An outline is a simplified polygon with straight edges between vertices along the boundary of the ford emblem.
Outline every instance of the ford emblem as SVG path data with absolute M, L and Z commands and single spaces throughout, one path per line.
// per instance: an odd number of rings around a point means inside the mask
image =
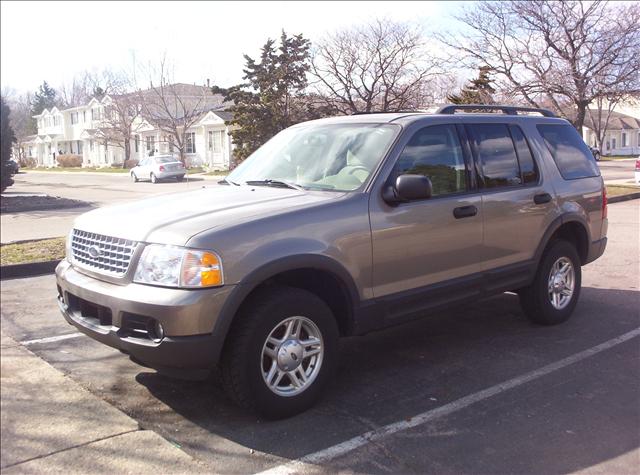
M 87 251 L 90 257 L 94 258 L 94 259 L 99 257 L 102 255 L 102 251 L 100 249 L 97 245 L 93 245 L 89 247 Z

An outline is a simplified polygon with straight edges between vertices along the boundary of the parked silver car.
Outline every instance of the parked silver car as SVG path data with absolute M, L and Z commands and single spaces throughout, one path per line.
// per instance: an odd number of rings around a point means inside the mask
M 160 180 L 175 178 L 178 181 L 182 181 L 187 171 L 181 161 L 170 155 L 159 155 L 142 159 L 137 166 L 131 169 L 130 176 L 135 183 L 141 180 L 149 179 L 152 183 L 156 183 Z

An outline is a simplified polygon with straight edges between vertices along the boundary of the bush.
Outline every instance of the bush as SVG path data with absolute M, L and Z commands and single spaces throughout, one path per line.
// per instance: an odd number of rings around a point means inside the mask
M 68 154 L 66 155 L 59 155 L 57 158 L 58 165 L 65 168 L 74 167 L 81 167 L 83 162 L 82 156 L 78 155 L 72 155 Z
M 21 168 L 33 168 L 37 167 L 37 161 L 35 158 L 31 157 L 23 157 L 18 160 L 18 162 Z
M 14 183 L 11 177 L 12 173 L 9 163 L 11 155 L 11 150 L 12 144 L 15 140 L 15 136 L 9 120 L 10 110 L 4 101 L 4 97 L 0 97 L 0 126 L 1 130 L 0 137 L 0 191 L 3 191 Z
M 132 159 L 128 160 L 126 160 L 124 164 L 126 169 L 129 169 L 133 168 L 138 165 L 138 160 Z

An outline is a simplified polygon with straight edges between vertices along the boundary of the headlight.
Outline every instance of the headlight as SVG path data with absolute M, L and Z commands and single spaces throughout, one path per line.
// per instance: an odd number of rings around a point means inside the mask
M 73 227 L 69 232 L 66 240 L 65 247 L 66 258 L 69 263 L 73 262 L 72 261 L 72 247 Z
M 221 261 L 217 254 L 209 251 L 195 250 L 177 247 L 152 244 L 145 247 L 138 264 L 134 277 L 134 282 L 174 287 L 199 288 L 223 285 L 223 274 Z

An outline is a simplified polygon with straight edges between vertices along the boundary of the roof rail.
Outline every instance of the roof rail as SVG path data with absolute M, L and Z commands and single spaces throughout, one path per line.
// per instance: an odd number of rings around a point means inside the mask
M 434 114 L 454 114 L 457 110 L 484 111 L 500 111 L 505 114 L 510 115 L 518 115 L 518 112 L 534 112 L 539 113 L 545 117 L 557 117 L 555 113 L 547 109 L 539 108 L 521 107 L 517 106 L 501 105 L 463 104 L 465 105 L 446 105 L 439 108 Z
M 372 114 L 399 113 L 423 113 L 426 111 L 412 110 L 397 110 L 392 111 L 371 111 L 367 112 L 367 111 L 352 112 L 351 115 L 363 115 Z

